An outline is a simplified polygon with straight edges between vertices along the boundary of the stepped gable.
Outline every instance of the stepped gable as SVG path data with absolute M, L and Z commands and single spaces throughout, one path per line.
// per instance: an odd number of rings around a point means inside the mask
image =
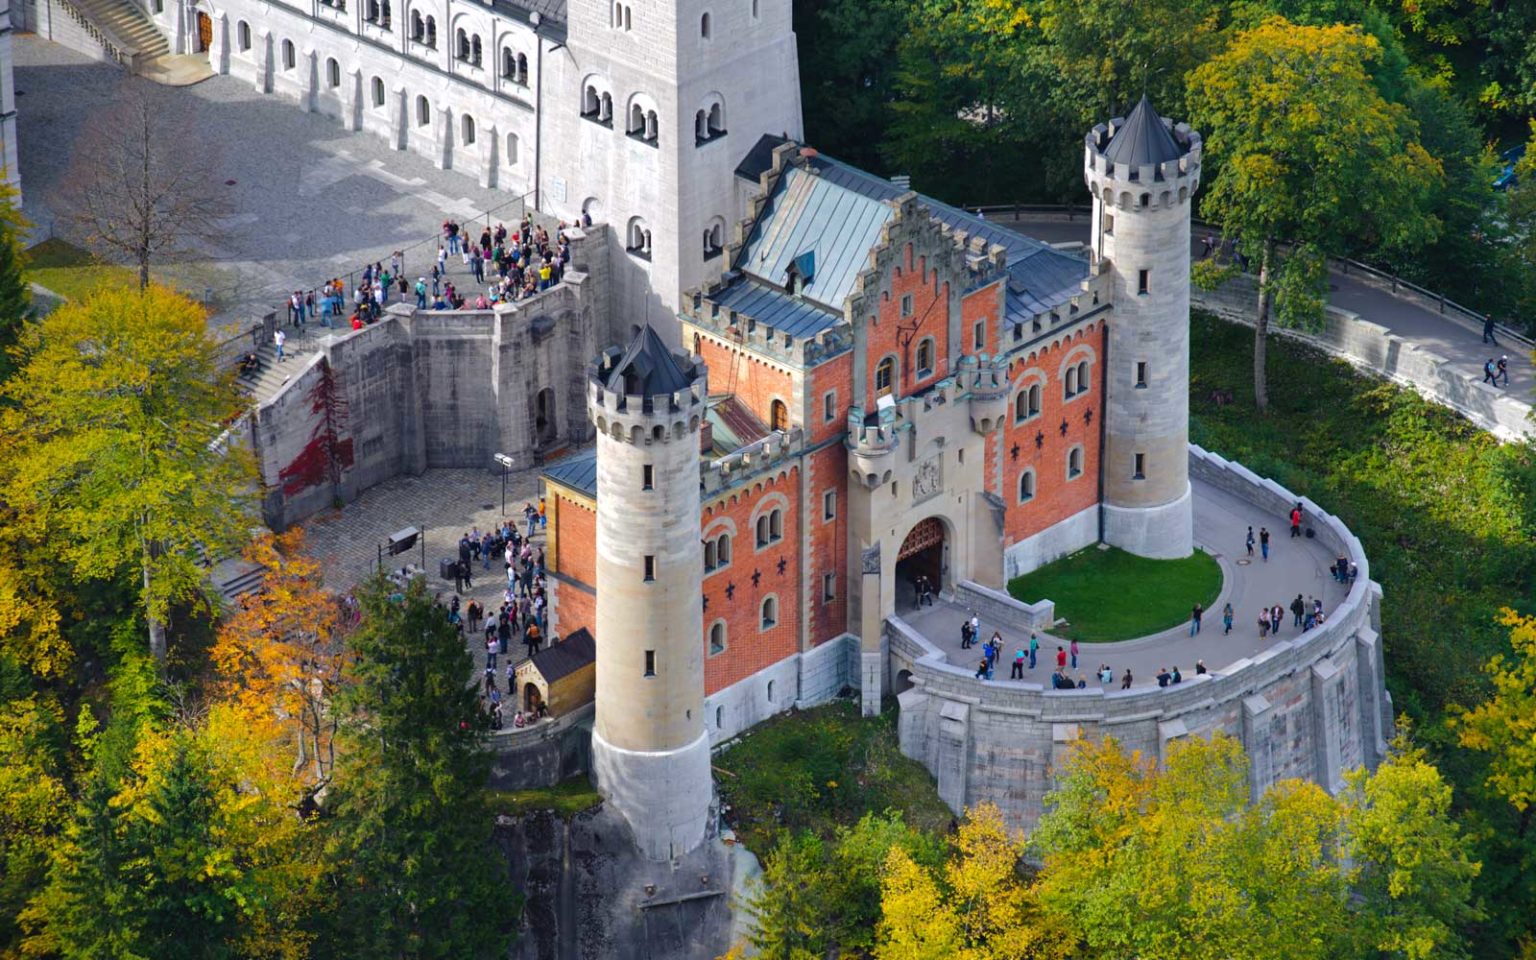
M 1129 116 L 1117 129 L 1102 155 L 1118 167 L 1123 165 L 1130 168 L 1159 164 L 1181 157 L 1186 151 L 1177 143 L 1164 120 L 1158 115 L 1145 93 Z
M 684 368 L 651 327 L 645 326 L 632 341 L 620 359 L 611 367 L 604 371 L 604 387 L 613 393 L 632 396 L 639 395 L 651 396 L 674 393 L 689 389 L 694 379 L 692 373 Z

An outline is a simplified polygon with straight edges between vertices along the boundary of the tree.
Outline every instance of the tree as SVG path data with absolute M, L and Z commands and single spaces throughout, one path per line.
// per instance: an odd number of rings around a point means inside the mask
M 343 625 L 337 598 L 324 590 L 320 564 L 304 553 L 301 527 L 284 534 L 259 536 L 245 550 L 245 559 L 264 569 L 263 589 L 241 597 L 239 610 L 222 625 L 213 654 L 223 696 L 242 722 L 249 725 L 258 738 L 283 745 L 291 758 L 290 776 L 296 780 L 299 796 L 294 801 L 305 808 L 330 784 L 335 762 L 335 736 L 340 716 L 331 704 L 347 664 Z
M 57 705 L 35 693 L 0 705 L 0 957 L 16 957 L 21 933 L 16 921 L 18 913 L 45 879 L 52 849 L 67 820 L 69 800 L 64 781 L 62 715 Z
M 1438 219 L 1422 211 L 1429 192 L 1441 179 L 1440 165 L 1418 143 L 1417 130 L 1406 109 L 1383 99 L 1367 70 L 1381 57 L 1381 44 L 1355 26 L 1307 27 L 1276 17 L 1237 35 L 1225 52 L 1196 69 L 1188 80 L 1194 123 L 1203 133 L 1209 175 L 1201 209 L 1258 261 L 1258 299 L 1254 354 L 1255 402 L 1260 411 L 1267 409 L 1266 344 L 1273 301 L 1277 322 L 1287 327 L 1320 324 L 1325 308 L 1327 257 L 1353 242 L 1411 250 L 1439 234 Z
M 21 273 L 26 259 L 19 240 L 29 226 L 19 211 L 15 189 L 8 184 L 0 183 L 0 383 L 13 373 L 13 361 L 9 353 L 19 340 L 31 313 L 30 286 Z
M 472 684 L 472 662 L 457 633 L 417 579 L 401 596 L 379 577 L 358 591 L 364 618 L 350 639 L 353 658 L 346 687 L 338 700 L 343 716 L 338 774 L 326 804 L 328 840 L 325 857 L 333 866 L 322 898 L 332 905 L 323 937 L 336 955 L 466 959 L 504 955 L 509 939 L 507 869 L 491 840 L 492 821 L 483 798 L 491 761 L 483 742 L 490 723 Z
M 969 811 L 953 841 L 952 854 L 938 876 L 912 859 L 902 847 L 893 847 L 888 855 L 882 885 L 882 912 L 875 955 L 880 960 L 995 960 L 1067 956 L 1069 944 L 1061 918 L 1045 915 L 1018 870 L 1024 849 L 1023 837 L 1007 829 L 997 806 L 985 804 Z
M 149 287 L 151 266 L 192 251 L 215 238 L 220 220 L 230 212 L 218 181 L 216 152 L 184 111 L 158 98 L 155 89 L 136 79 L 125 80 L 113 98 L 113 110 L 93 113 L 73 150 L 73 159 L 59 192 L 71 217 L 86 234 L 87 243 L 103 258 L 125 260 L 137 267 L 140 290 Z
M 908 22 L 906 5 L 895 0 L 795 0 L 794 11 L 807 141 L 828 154 L 872 172 L 879 172 L 881 158 L 877 149 L 885 138 L 897 61 L 896 50 Z
M 16 355 L 22 366 L 0 391 L 0 500 L 11 511 L 6 539 L 25 544 L 7 555 L 32 563 L 61 564 L 78 580 L 115 579 L 131 573 L 139 583 L 139 606 L 148 623 L 151 650 L 162 662 L 166 653 L 164 623 L 174 603 L 208 603 L 202 555 L 228 555 L 244 533 L 252 474 L 249 454 L 218 441 L 226 423 L 238 414 L 242 402 L 229 374 L 215 369 L 216 349 L 201 308 L 175 293 L 154 287 L 140 291 L 105 291 L 80 304 L 67 304 L 28 328 Z M 31 614 L 40 621 L 58 614 L 42 602 Z
M 1463 746 L 1490 754 L 1487 784 L 1519 813 L 1519 837 L 1526 837 L 1536 806 L 1536 618 L 1505 610 L 1501 621 L 1509 628 L 1513 656 L 1495 654 L 1484 668 L 1494 687 L 1493 696 L 1473 709 L 1453 710 L 1451 722 Z

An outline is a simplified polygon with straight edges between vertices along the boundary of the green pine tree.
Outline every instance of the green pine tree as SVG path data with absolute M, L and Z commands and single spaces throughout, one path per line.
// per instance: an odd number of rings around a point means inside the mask
M 335 910 L 319 924 L 316 946 L 321 955 L 343 957 L 444 958 L 467 959 L 504 955 L 517 908 L 506 865 L 492 843 L 492 822 L 484 797 L 491 762 L 483 741 L 489 724 L 471 683 L 473 664 L 460 638 L 418 580 L 402 595 L 378 578 L 358 593 L 365 616 L 350 641 L 355 659 L 348 686 L 337 699 L 344 714 L 337 779 L 326 804 L 328 840 L 326 858 L 332 865 L 324 898 Z
M 21 330 L 31 315 L 30 286 L 22 274 L 25 258 L 20 239 L 28 224 L 19 216 L 14 189 L 0 184 L 0 383 L 7 379 L 16 367 L 9 351 L 19 342 Z

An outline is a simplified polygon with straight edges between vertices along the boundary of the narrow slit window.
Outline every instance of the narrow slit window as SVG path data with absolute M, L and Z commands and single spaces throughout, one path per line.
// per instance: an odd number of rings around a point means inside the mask
M 652 677 L 656 676 L 656 654 L 655 650 L 646 650 L 644 653 L 644 677 Z

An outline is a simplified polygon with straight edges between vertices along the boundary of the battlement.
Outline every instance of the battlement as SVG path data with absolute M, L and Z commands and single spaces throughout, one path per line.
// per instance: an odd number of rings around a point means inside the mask
M 707 298 L 721 291 L 740 274 L 731 273 L 685 292 L 680 316 L 692 324 L 716 334 L 738 346 L 763 356 L 801 367 L 809 367 L 851 349 L 853 342 L 852 330 L 848 324 L 841 322 L 810 337 L 797 338 L 770 325 L 720 305 Z
M 1186 203 L 1198 188 L 1203 154 L 1203 142 L 1200 134 L 1186 123 L 1172 124 L 1167 119 L 1158 118 L 1182 152 L 1180 156 L 1157 163 L 1133 165 L 1113 161 L 1106 153 L 1112 139 L 1125 123 L 1124 118 L 1115 118 L 1107 124 L 1099 123 L 1085 137 L 1084 179 L 1091 194 L 1106 205 L 1126 209 L 1156 208 Z
M 983 433 L 989 432 L 1006 411 L 1011 388 L 1008 378 L 1006 358 L 983 355 L 965 355 L 957 361 L 955 372 L 918 395 L 900 399 L 872 413 L 859 406 L 849 407 L 845 444 L 850 454 L 852 472 L 857 473 L 871 489 L 885 482 L 891 472 L 894 454 L 904 433 L 915 428 L 929 412 L 963 402 L 968 403 L 973 427 Z
M 707 373 L 703 364 L 695 359 L 672 356 L 683 374 L 691 378 L 688 387 L 673 391 L 652 393 L 615 391 L 607 386 L 627 355 L 616 348 L 609 348 L 587 366 L 587 397 L 589 414 L 598 431 L 616 440 L 635 443 L 683 439 L 696 433 L 703 419 L 707 397 Z
M 800 427 L 795 427 L 788 431 L 776 431 L 764 438 L 723 457 L 701 464 L 701 488 L 703 495 L 708 496 L 780 467 L 798 458 L 804 451 L 804 432 Z

